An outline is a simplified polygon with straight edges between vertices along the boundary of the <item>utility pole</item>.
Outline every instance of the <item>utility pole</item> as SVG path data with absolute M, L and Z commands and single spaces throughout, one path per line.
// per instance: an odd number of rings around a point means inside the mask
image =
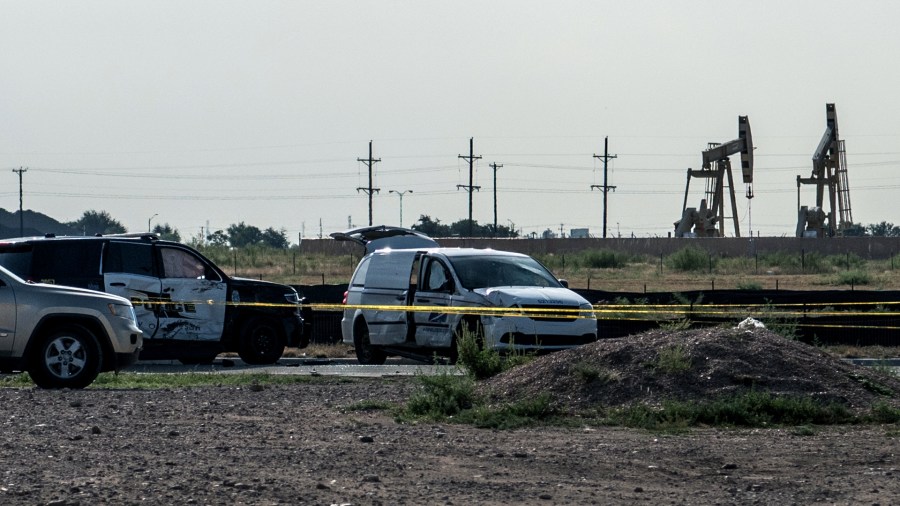
M 368 196 L 368 202 L 369 226 L 373 226 L 373 193 L 379 192 L 380 188 L 373 188 L 373 164 L 381 161 L 381 159 L 374 159 L 373 156 L 372 142 L 370 139 L 369 146 L 369 154 L 367 159 L 358 158 L 357 161 L 365 163 L 368 168 L 368 187 L 358 187 L 356 191 L 364 191 Z
M 603 192 L 603 228 L 602 237 L 606 239 L 607 233 L 607 195 L 610 189 L 614 191 L 617 186 L 609 186 L 607 177 L 608 173 L 607 170 L 608 160 L 617 158 L 617 155 L 608 155 L 608 137 L 605 137 L 604 144 L 604 153 L 602 156 L 594 154 L 593 157 L 603 160 L 603 185 L 591 185 L 591 189 L 601 189 Z
M 494 213 L 493 228 L 493 235 L 496 236 L 498 228 L 497 219 L 497 185 L 496 181 L 497 173 L 497 169 L 504 166 L 501 164 L 493 163 L 489 165 L 493 170 L 493 209 Z
M 24 225 L 23 202 L 23 173 L 27 172 L 27 168 L 20 167 L 19 169 L 12 169 L 13 172 L 18 174 L 19 180 L 19 202 L 20 232 L 19 236 L 22 237 L 24 236 Z
M 474 156 L 473 149 L 473 138 L 470 138 L 470 152 L 468 156 L 458 155 L 458 158 L 465 159 L 469 162 L 469 185 L 457 185 L 457 189 L 464 188 L 468 193 L 468 235 L 470 238 L 473 234 L 472 210 L 473 208 L 473 191 L 480 190 L 480 186 L 473 186 L 473 173 L 474 161 L 483 157 L 479 156 Z

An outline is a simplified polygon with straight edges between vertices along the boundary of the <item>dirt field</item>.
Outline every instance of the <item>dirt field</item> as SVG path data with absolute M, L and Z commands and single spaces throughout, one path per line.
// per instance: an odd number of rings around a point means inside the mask
M 498 431 L 444 423 L 398 424 L 387 412 L 346 409 L 365 401 L 403 402 L 419 385 L 414 377 L 349 380 L 319 378 L 311 383 L 291 386 L 206 387 L 185 389 L 52 391 L 0 388 L 3 427 L 0 445 L 0 504 L 89 504 L 573 504 L 678 503 L 699 504 L 900 504 L 900 427 L 893 425 L 727 429 L 700 428 L 672 434 L 596 426 Z M 853 409 L 864 409 L 872 400 L 855 388 L 866 383 L 846 376 L 867 374 L 801 344 L 780 342 L 768 332 L 743 334 L 730 330 L 717 336 L 706 331 L 647 334 L 634 339 L 612 340 L 545 357 L 508 372 L 483 385 L 496 399 L 550 391 L 559 409 L 643 402 L 653 404 L 670 391 L 682 392 L 681 399 L 696 399 L 753 382 L 772 392 L 791 394 L 798 388 L 822 402 L 844 398 Z M 685 372 L 663 374 L 647 370 L 656 353 L 672 346 L 675 338 L 693 365 Z M 593 385 L 573 383 L 573 365 L 611 368 L 611 380 Z M 882 388 L 895 389 L 897 380 L 881 380 Z M 720 338 L 729 339 L 730 346 L 722 348 Z

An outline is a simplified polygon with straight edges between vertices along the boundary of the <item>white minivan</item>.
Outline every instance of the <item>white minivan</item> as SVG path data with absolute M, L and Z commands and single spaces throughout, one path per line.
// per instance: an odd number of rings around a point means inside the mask
M 381 364 L 390 354 L 428 360 L 435 354 L 446 356 L 452 361 L 456 358 L 456 337 L 465 326 L 474 331 L 484 346 L 489 348 L 543 351 L 563 349 L 597 340 L 597 324 L 591 303 L 569 289 L 544 266 L 528 255 L 489 249 L 442 248 L 432 239 L 416 231 L 396 227 L 376 226 L 330 234 L 334 239 L 353 241 L 366 246 L 366 253 L 353 274 L 343 301 L 346 306 L 341 323 L 343 342 L 354 345 L 360 364 Z

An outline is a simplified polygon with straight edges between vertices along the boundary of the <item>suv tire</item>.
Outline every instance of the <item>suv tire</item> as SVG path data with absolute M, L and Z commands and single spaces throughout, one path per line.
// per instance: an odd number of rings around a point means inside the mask
M 285 339 L 277 325 L 268 319 L 262 318 L 255 318 L 250 320 L 244 325 L 238 354 L 245 363 L 253 365 L 267 365 L 276 363 L 282 357 L 285 346 Z
M 55 328 L 39 341 L 32 354 L 28 374 L 39 388 L 53 389 L 66 388 L 79 389 L 90 385 L 99 374 L 103 360 L 102 352 L 97 339 L 89 330 L 77 325 L 66 325 Z

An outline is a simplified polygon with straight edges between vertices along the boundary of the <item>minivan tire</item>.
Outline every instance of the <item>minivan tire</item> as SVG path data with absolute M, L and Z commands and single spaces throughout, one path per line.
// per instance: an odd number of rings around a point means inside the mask
M 241 334 L 241 339 L 238 353 L 240 357 L 246 364 L 255 365 L 268 365 L 276 363 L 282 356 L 285 348 L 285 339 L 277 325 L 267 318 L 253 318 L 244 325 Z
M 354 334 L 354 346 L 358 362 L 363 365 L 381 365 L 385 363 L 387 357 L 385 352 L 379 347 L 372 345 L 370 340 L 368 327 L 365 322 L 361 322 L 355 325 Z
M 43 338 L 33 350 L 28 371 L 29 375 L 38 387 L 48 389 L 59 389 L 63 388 L 80 389 L 90 385 L 99 375 L 103 360 L 102 350 L 95 335 L 85 328 L 77 325 L 65 325 L 55 328 Z

